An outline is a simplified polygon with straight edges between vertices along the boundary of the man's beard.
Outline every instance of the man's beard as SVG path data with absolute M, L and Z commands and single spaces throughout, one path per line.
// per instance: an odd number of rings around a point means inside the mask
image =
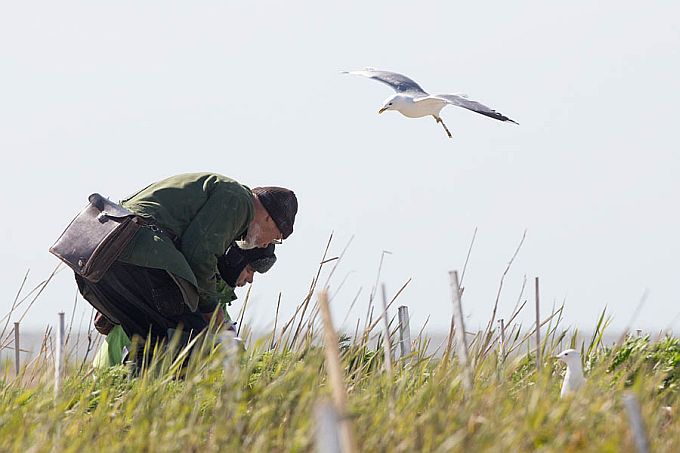
M 258 243 L 260 234 L 260 230 L 259 226 L 255 225 L 251 225 L 248 230 L 244 239 L 235 241 L 238 247 L 244 250 L 258 248 Z
M 239 240 L 235 241 L 237 246 L 241 249 L 244 250 L 248 250 L 252 249 L 257 248 L 257 245 L 246 238 L 245 240 Z

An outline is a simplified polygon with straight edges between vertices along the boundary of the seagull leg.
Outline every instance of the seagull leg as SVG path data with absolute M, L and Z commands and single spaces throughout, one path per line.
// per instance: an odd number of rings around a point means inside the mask
M 452 134 L 451 133 L 441 118 L 433 115 L 434 119 L 435 117 L 436 122 L 441 124 L 446 132 L 449 138 L 452 138 Z

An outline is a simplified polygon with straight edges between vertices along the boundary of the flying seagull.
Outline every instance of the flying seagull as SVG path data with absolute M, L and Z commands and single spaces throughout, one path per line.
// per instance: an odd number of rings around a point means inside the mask
M 502 121 L 508 121 L 519 124 L 513 120 L 478 102 L 468 99 L 466 95 L 445 94 L 431 95 L 425 91 L 414 81 L 408 77 L 398 73 L 371 69 L 353 71 L 346 71 L 342 73 L 364 76 L 385 83 L 394 89 L 397 93 L 385 100 L 383 107 L 378 112 L 379 114 L 389 110 L 396 110 L 406 117 L 415 118 L 430 116 L 443 126 L 449 138 L 452 138 L 452 134 L 444 123 L 439 113 L 448 104 L 465 108 L 489 117 Z
M 582 368 L 581 358 L 579 352 L 573 349 L 567 349 L 556 356 L 557 359 L 563 362 L 567 365 L 567 369 L 561 390 L 560 396 L 562 399 L 566 395 L 576 391 L 582 386 L 585 381 Z

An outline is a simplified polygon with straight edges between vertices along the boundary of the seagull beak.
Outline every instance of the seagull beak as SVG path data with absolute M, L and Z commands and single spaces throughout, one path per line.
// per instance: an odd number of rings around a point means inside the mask
M 378 112 L 378 114 L 382 114 L 384 111 L 388 110 L 387 107 L 382 107 Z

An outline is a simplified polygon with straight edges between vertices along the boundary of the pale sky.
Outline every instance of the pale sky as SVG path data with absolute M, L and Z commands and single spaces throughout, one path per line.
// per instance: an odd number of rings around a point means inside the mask
M 462 268 L 474 228 L 479 229 L 465 278 L 464 310 L 471 330 L 483 325 L 489 317 L 502 272 L 526 228 L 527 239 L 506 279 L 498 311 L 507 318 L 517 298 L 523 277 L 540 277 L 545 310 L 566 299 L 565 324 L 591 329 L 600 311 L 608 305 L 616 329 L 626 325 L 645 290 L 650 292 L 633 328 L 679 330 L 680 174 L 678 111 L 680 103 L 680 3 L 661 1 L 538 2 L 443 2 L 346 1 L 334 6 L 324 2 L 167 2 L 5 2 L 0 15 L 0 143 L 4 174 L 0 182 L 4 222 L 0 222 L 0 315 L 6 314 L 28 268 L 28 287 L 34 287 L 59 261 L 46 251 L 93 191 L 116 200 L 168 175 L 197 171 L 216 171 L 248 185 L 282 185 L 297 191 L 300 208 L 293 236 L 276 250 L 280 260 L 268 274 L 256 278 L 247 317 L 258 328 L 272 325 L 278 293 L 282 292 L 282 317 L 287 318 L 306 294 L 331 231 L 336 232 L 330 255 L 338 255 L 351 236 L 354 240 L 331 282 L 334 290 L 347 278 L 332 308 L 339 323 L 359 288 L 364 288 L 345 328 L 363 317 L 382 251 L 387 249 L 382 278 L 391 295 L 409 278 L 414 279 L 399 300 L 410 307 L 412 330 L 420 329 L 429 314 L 431 330 L 446 330 L 451 314 L 448 271 Z M 405 73 L 431 92 L 467 94 L 521 123 L 503 123 L 452 106 L 441 113 L 455 137 L 450 141 L 432 118 L 408 119 L 395 112 L 376 113 L 392 90 L 378 82 L 339 73 L 368 66 Z M 62 310 L 70 313 L 76 289 L 71 272 L 64 271 L 47 287 L 23 322 L 30 328 L 44 328 Z

